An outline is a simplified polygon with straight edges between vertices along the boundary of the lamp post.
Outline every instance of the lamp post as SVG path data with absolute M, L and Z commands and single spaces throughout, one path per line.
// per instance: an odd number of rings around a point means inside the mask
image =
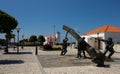
M 97 32 L 97 38 L 99 38 L 99 31 L 97 29 L 96 34 Z
M 100 49 L 100 44 L 99 40 L 97 40 L 98 44 L 98 49 Z M 97 38 L 99 38 L 99 31 L 97 29 L 96 34 L 97 32 Z
M 17 39 L 17 53 L 19 53 L 19 33 L 21 29 L 22 28 L 17 27 L 16 29 L 18 34 Z
M 21 47 L 23 50 L 24 46 L 24 35 L 22 35 L 22 42 Z

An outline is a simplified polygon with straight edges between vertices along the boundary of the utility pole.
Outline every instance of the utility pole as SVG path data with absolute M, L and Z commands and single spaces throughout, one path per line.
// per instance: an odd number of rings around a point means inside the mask
M 54 34 L 53 34 L 55 37 L 55 23 L 53 27 L 54 29 Z

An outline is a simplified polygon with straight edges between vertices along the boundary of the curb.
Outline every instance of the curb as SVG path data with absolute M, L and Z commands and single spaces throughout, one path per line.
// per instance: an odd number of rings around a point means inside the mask
M 42 66 L 34 53 L 33 54 L 33 55 L 37 64 L 38 64 L 40 70 L 42 74 L 47 74 L 44 70 Z

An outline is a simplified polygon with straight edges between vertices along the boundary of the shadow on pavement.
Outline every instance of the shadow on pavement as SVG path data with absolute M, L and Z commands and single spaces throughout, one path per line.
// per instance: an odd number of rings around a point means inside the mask
M 81 66 L 94 65 L 94 63 L 92 63 L 90 59 L 86 58 L 87 59 L 81 58 L 76 58 L 75 55 L 67 55 L 63 56 L 57 55 L 37 55 L 37 57 L 41 64 L 43 68 L 57 67 L 64 67 L 77 66 Z
M 0 64 L 21 64 L 25 62 L 21 60 L 0 60 Z
M 61 51 L 61 49 L 41 49 L 44 51 Z
M 7 53 L 3 53 L 6 54 L 32 54 L 32 52 L 17 52 L 19 53 L 15 52 L 11 52 Z
M 120 58 L 112 58 L 115 60 L 120 60 Z

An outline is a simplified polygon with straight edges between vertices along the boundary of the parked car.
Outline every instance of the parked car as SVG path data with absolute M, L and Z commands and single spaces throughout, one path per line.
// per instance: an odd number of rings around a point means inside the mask
M 0 44 L 0 49 L 5 49 L 7 47 L 5 46 L 1 46 Z

